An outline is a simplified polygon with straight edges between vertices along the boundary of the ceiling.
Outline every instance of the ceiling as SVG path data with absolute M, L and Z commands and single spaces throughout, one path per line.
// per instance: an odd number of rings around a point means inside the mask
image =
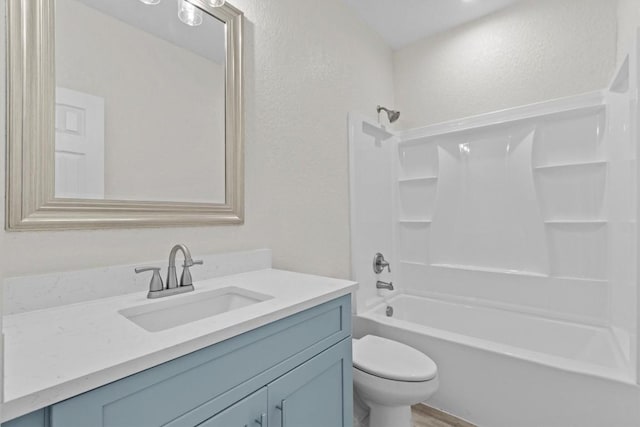
M 343 0 L 370 26 L 378 32 L 392 48 L 398 49 L 420 39 L 476 19 L 522 0 Z

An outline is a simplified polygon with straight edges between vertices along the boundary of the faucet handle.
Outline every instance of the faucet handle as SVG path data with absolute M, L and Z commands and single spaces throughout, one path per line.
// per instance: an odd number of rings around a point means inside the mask
M 203 260 L 195 260 L 190 263 L 190 265 L 187 265 L 187 263 L 183 264 L 183 270 L 180 281 L 180 286 L 188 286 L 193 285 L 193 282 L 189 267 L 195 265 L 202 265 L 204 264 Z
M 373 260 L 373 269 L 376 274 L 380 274 L 385 269 L 383 268 L 387 268 L 389 273 L 391 272 L 389 262 L 386 261 L 383 254 L 379 253 L 376 253 Z
M 149 293 L 164 290 L 164 285 L 162 279 L 160 275 L 160 267 L 150 267 L 144 266 L 146 267 L 136 267 L 134 271 L 138 274 L 144 272 L 153 271 L 153 275 L 150 282 L 149 287 Z
M 193 260 L 188 266 L 185 260 L 185 262 L 183 265 L 183 267 L 187 268 L 192 266 L 195 265 L 203 265 L 204 263 L 204 261 L 202 260 Z
M 150 271 L 160 271 L 160 267 L 156 267 L 144 266 L 142 267 L 136 267 L 135 269 L 135 273 L 140 273 Z

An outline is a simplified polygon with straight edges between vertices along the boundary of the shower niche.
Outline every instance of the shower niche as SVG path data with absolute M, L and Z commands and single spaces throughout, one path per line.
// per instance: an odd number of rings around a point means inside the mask
M 397 210 L 398 223 L 396 234 L 398 238 L 397 247 L 403 261 L 426 265 L 431 261 L 429 247 L 431 227 L 435 210 L 438 182 L 438 166 L 437 145 L 432 141 L 412 141 L 398 146 L 398 159 L 402 166 L 398 169 Z

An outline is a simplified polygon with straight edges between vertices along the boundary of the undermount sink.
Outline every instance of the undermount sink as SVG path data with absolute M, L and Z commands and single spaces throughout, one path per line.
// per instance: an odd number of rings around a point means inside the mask
M 227 287 L 219 289 L 187 295 L 173 296 L 166 300 L 120 310 L 119 314 L 150 332 L 157 332 L 228 312 L 273 298 L 274 297 L 237 287 Z

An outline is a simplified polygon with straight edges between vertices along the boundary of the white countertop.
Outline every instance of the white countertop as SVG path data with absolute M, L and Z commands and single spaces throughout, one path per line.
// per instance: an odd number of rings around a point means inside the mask
M 153 300 L 146 299 L 146 292 L 130 294 L 12 315 L 4 317 L 5 351 L 5 402 L 2 409 L 2 421 L 9 420 L 133 374 L 272 322 L 354 291 L 358 285 L 354 282 L 271 269 L 266 269 L 195 282 L 195 292 Z M 148 332 L 117 312 L 125 308 L 175 299 L 228 286 L 234 286 L 273 296 L 272 299 L 159 332 Z

